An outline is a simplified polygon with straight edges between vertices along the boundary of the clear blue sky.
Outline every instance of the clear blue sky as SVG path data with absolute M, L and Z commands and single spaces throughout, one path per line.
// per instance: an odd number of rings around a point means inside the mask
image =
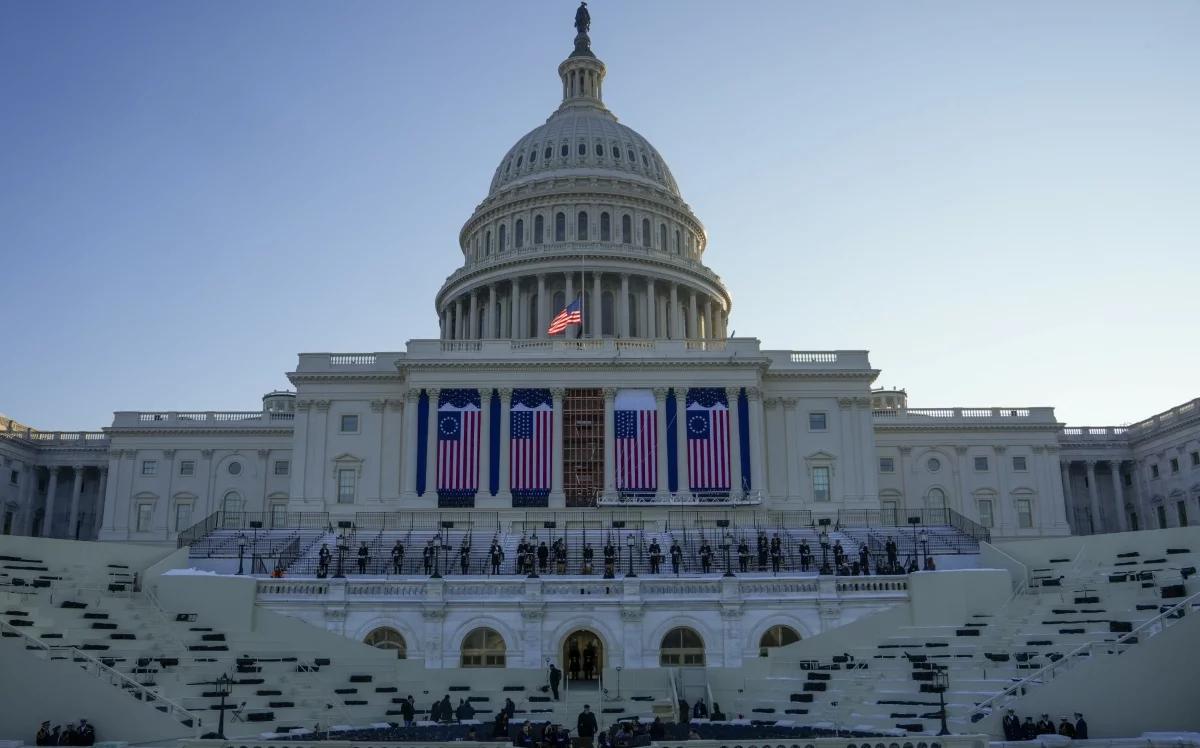
M 868 348 L 883 384 L 905 386 L 912 405 L 1055 405 L 1061 420 L 1086 425 L 1132 421 L 1200 395 L 1200 265 L 1200 2 L 1150 2 L 646 2 L 593 0 L 593 47 L 608 66 L 605 99 L 618 116 L 657 145 L 709 233 L 708 261 L 735 295 L 732 329 L 779 349 Z M 42 428 L 98 428 L 122 409 L 256 409 L 262 392 L 285 386 L 297 352 L 398 350 L 408 339 L 436 336 L 433 294 L 460 262 L 456 239 L 507 147 L 551 113 L 561 95 L 555 67 L 570 52 L 575 2 L 4 2 L 0 3 L 0 264 L 4 295 L 0 411 Z

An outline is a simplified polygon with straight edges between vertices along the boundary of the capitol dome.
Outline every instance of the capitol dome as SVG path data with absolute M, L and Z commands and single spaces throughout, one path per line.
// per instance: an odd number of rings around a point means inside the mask
M 557 67 L 562 85 L 562 102 L 544 123 L 520 138 L 501 160 L 493 175 L 487 195 L 464 225 L 458 239 L 464 265 L 446 280 L 435 301 L 443 340 L 547 338 L 549 321 L 574 300 L 582 307 L 583 323 L 562 333 L 570 337 L 663 338 L 710 339 L 724 337 L 732 300 L 719 277 L 701 262 L 708 240 L 702 224 L 683 200 L 678 185 L 659 152 L 635 130 L 621 123 L 602 103 L 606 65 L 593 54 L 585 28 L 576 36 L 574 52 Z

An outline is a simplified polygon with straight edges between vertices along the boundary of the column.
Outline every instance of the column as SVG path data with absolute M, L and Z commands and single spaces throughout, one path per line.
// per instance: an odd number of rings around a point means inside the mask
M 439 389 L 435 388 L 426 388 L 429 400 L 427 438 L 428 442 L 426 456 L 426 496 L 431 496 L 436 499 L 437 495 L 437 457 L 438 435 L 438 416 L 437 412 Z
M 462 340 L 465 336 L 464 311 L 464 305 L 463 300 L 460 296 L 455 303 L 455 340 Z
M 568 272 L 564 274 L 564 286 L 565 290 L 564 295 L 564 307 L 572 302 L 575 297 L 573 278 L 573 273 Z M 552 308 L 551 313 L 556 315 L 560 310 Z M 581 277 L 581 283 L 583 282 Z
M 420 389 L 409 389 L 404 392 L 405 402 L 402 414 L 401 459 L 401 498 L 410 498 L 415 496 L 415 485 L 417 469 L 416 463 L 417 457 L 417 407 Z
M 93 519 L 93 526 L 89 537 L 98 538 L 101 527 L 101 522 L 106 505 L 106 494 L 107 488 L 108 470 L 107 466 L 102 466 L 98 468 L 99 477 L 98 490 Z
M 1120 460 L 1110 460 L 1111 479 L 1113 486 L 1114 498 L 1116 510 L 1114 526 L 1115 531 L 1122 532 L 1127 529 L 1127 522 L 1125 518 L 1125 505 L 1123 485 L 1120 475 Z
M 796 419 L 796 413 L 798 402 L 798 398 L 780 398 L 784 422 L 787 486 L 786 499 L 799 499 L 805 494 L 801 485 L 800 467 L 801 451 L 799 447 L 801 441 Z
M 35 497 L 35 491 L 37 483 L 37 467 L 29 462 L 24 465 L 21 477 L 21 495 L 20 502 L 21 510 L 19 525 L 14 528 L 14 534 L 31 535 L 34 511 Z
M 517 334 L 520 328 L 518 328 L 515 321 L 518 315 L 516 313 L 519 309 L 520 286 L 518 279 L 511 279 L 509 293 L 505 307 L 505 318 L 503 324 L 505 331 L 505 336 L 512 339 L 524 336 Z
M 676 410 L 676 423 L 677 437 L 676 441 L 677 475 L 677 489 L 679 494 L 684 494 L 690 492 L 689 479 L 686 403 L 687 387 L 675 386 Z
M 1087 460 L 1086 464 L 1091 516 L 1091 534 L 1097 534 L 1103 531 L 1101 524 L 1100 508 L 1097 489 L 1095 472 L 1096 460 Z
M 49 476 L 43 521 L 41 532 L 41 537 L 51 537 L 55 496 L 57 489 L 58 474 L 59 470 L 55 465 L 48 468 Z
M 563 401 L 565 392 L 564 388 L 551 388 L 553 407 L 553 430 L 552 463 L 551 467 L 552 475 L 550 498 L 553 506 L 555 502 L 564 503 L 563 483 Z
M 604 471 L 604 492 L 609 495 L 616 492 L 615 473 L 615 388 L 604 388 L 604 451 L 603 455 Z
M 486 322 L 486 334 L 481 337 L 488 338 L 502 337 L 502 333 L 497 333 L 497 328 L 499 323 L 496 317 L 496 284 L 494 283 L 488 285 L 488 307 L 483 318 Z
M 656 318 L 657 307 L 655 289 L 655 284 L 653 278 L 647 278 L 646 302 L 645 307 L 645 319 L 646 331 L 645 336 L 652 339 L 658 337 Z
M 593 300 L 592 307 L 592 321 L 589 326 L 593 337 L 597 338 L 602 337 L 602 274 L 597 271 L 592 272 L 593 284 L 592 296 Z
M 752 486 L 756 489 L 765 487 L 764 469 L 765 457 L 763 446 L 763 440 L 764 418 L 761 391 L 757 388 L 747 387 L 751 459 Z
M 478 470 L 478 496 L 490 496 L 490 445 L 491 411 L 490 405 L 492 388 L 480 388 L 481 409 Z
M 744 487 L 742 472 L 740 442 L 740 416 L 738 404 L 739 400 L 740 387 L 727 387 L 726 392 L 729 408 L 730 442 L 730 464 L 732 497 L 741 497 Z
M 693 291 L 688 293 L 688 314 L 686 335 L 684 337 L 699 339 L 701 336 L 699 332 L 697 302 L 696 293 Z
M 669 290 L 669 306 L 668 313 L 664 321 L 668 332 L 668 336 L 672 339 L 678 339 L 680 336 L 679 326 L 678 301 L 678 284 L 672 283 Z
M 1080 529 L 1075 527 L 1075 519 L 1070 477 L 1070 460 L 1060 462 L 1065 510 L 1067 520 L 1073 534 L 1081 534 Z
M 479 330 L 478 317 L 479 312 L 478 307 L 477 289 L 472 289 L 470 293 L 469 300 L 468 330 L 464 338 L 467 339 L 475 339 Z
M 667 496 L 668 467 L 667 448 L 667 427 L 665 411 L 667 388 L 663 387 L 657 387 L 653 390 L 656 403 L 656 431 L 657 485 L 656 494 L 661 500 Z
M 500 448 L 499 491 L 498 496 L 507 498 L 511 501 L 510 469 L 511 447 L 510 441 L 511 433 L 511 404 L 512 388 L 500 388 Z
M 704 332 L 704 337 L 710 339 L 715 339 L 714 328 L 714 321 L 712 309 L 711 299 L 706 297 L 703 306 Z
M 78 512 L 80 499 L 82 490 L 84 465 L 74 465 L 72 468 L 74 476 L 67 531 L 65 537 L 68 539 L 76 539 L 76 525 L 78 518 Z
M 546 310 L 547 306 L 546 291 L 545 274 L 537 274 L 537 318 L 536 322 L 537 328 L 537 338 L 543 338 L 547 337 L 546 331 L 547 327 Z
M 629 302 L 629 274 L 623 273 L 620 277 L 620 292 L 616 318 L 619 320 L 619 335 L 622 339 L 630 337 Z
M 443 340 L 448 338 L 448 312 L 447 308 L 443 308 L 439 316 L 440 336 Z

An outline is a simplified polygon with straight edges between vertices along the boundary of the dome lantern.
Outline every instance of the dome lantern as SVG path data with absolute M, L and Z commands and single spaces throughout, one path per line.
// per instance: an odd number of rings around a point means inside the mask
M 581 2 L 576 14 L 575 23 L 577 34 L 574 40 L 574 51 L 558 68 L 563 88 L 563 102 L 558 111 L 574 106 L 589 106 L 603 108 L 602 97 L 602 85 L 605 74 L 605 65 L 595 56 L 590 47 L 590 16 L 585 2 Z

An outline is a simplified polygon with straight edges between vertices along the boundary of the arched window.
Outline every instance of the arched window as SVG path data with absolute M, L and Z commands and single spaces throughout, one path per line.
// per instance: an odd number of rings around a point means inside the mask
M 623 244 L 632 244 L 632 219 L 628 214 L 622 215 L 622 236 L 621 240 Z
M 577 154 L 580 156 L 585 156 L 587 151 L 586 148 L 586 143 L 580 142 L 577 149 Z
M 502 253 L 507 249 L 507 235 L 506 226 L 502 224 L 499 228 L 498 237 L 498 251 Z
M 782 625 L 776 625 L 769 628 L 762 636 L 759 643 L 759 651 L 760 657 L 766 657 L 769 649 L 785 646 L 799 641 L 801 637 L 795 630 L 790 627 Z
M 243 501 L 239 492 L 235 491 L 229 491 L 223 498 L 222 509 L 227 513 L 235 513 L 242 511 Z
M 660 227 L 660 239 L 659 246 L 660 250 L 666 252 L 667 250 L 667 228 L 665 224 L 661 224 Z
M 484 627 L 471 631 L 463 641 L 461 648 L 460 668 L 481 668 L 490 667 L 503 668 L 506 664 L 506 645 L 500 634 L 493 629 Z
M 601 241 L 611 241 L 611 224 L 609 212 L 602 212 L 600 219 L 600 235 Z
M 614 301 L 612 292 L 603 292 L 601 295 L 601 334 L 607 336 L 611 336 L 615 334 Z
M 512 165 L 511 160 L 505 163 L 505 175 L 508 175 L 510 173 L 511 165 Z
M 939 510 L 944 510 L 946 507 L 946 497 L 943 490 L 935 487 L 930 489 L 927 494 L 925 500 L 926 509 Z
M 490 256 L 492 248 L 492 234 L 490 230 L 488 230 L 485 235 L 485 256 Z
M 705 666 L 705 654 L 703 640 L 695 630 L 687 627 L 677 627 L 669 631 L 662 640 L 660 652 L 660 665 L 665 667 L 672 666 Z
M 614 160 L 621 160 L 621 152 L 620 147 L 614 146 L 612 150 L 613 152 L 613 156 Z
M 555 221 L 555 235 L 554 240 L 557 242 L 565 242 L 565 214 L 561 212 L 556 214 Z
M 531 150 L 529 157 L 529 161 L 531 165 L 536 163 L 538 153 L 536 147 Z
M 566 158 L 569 154 L 569 145 L 564 143 L 561 147 L 560 152 L 561 157 Z
M 604 148 L 602 144 L 597 143 L 595 146 L 595 155 L 598 157 L 603 157 L 604 153 Z
M 406 642 L 401 633 L 390 627 L 380 627 L 370 632 L 364 639 L 364 643 L 373 647 L 386 650 L 395 650 L 399 659 L 406 659 L 406 653 L 407 649 Z
M 518 169 L 522 166 L 524 160 L 524 156 L 520 155 L 518 158 L 516 165 Z
M 588 223 L 588 214 L 584 211 L 579 211 L 577 219 L 577 240 L 584 241 L 588 239 L 588 232 L 589 228 Z
M 651 225 L 648 218 L 642 218 L 642 245 L 646 248 L 650 248 L 652 240 L 651 235 Z
M 539 244 L 543 243 L 544 229 L 544 217 L 541 215 L 537 215 L 534 220 L 534 235 L 533 239 L 535 244 Z
M 549 160 L 552 156 L 553 150 L 551 146 L 547 146 L 544 151 L 543 156 L 544 160 Z
M 517 219 L 514 228 L 514 247 L 519 249 L 523 247 L 524 243 L 524 224 L 523 219 Z

